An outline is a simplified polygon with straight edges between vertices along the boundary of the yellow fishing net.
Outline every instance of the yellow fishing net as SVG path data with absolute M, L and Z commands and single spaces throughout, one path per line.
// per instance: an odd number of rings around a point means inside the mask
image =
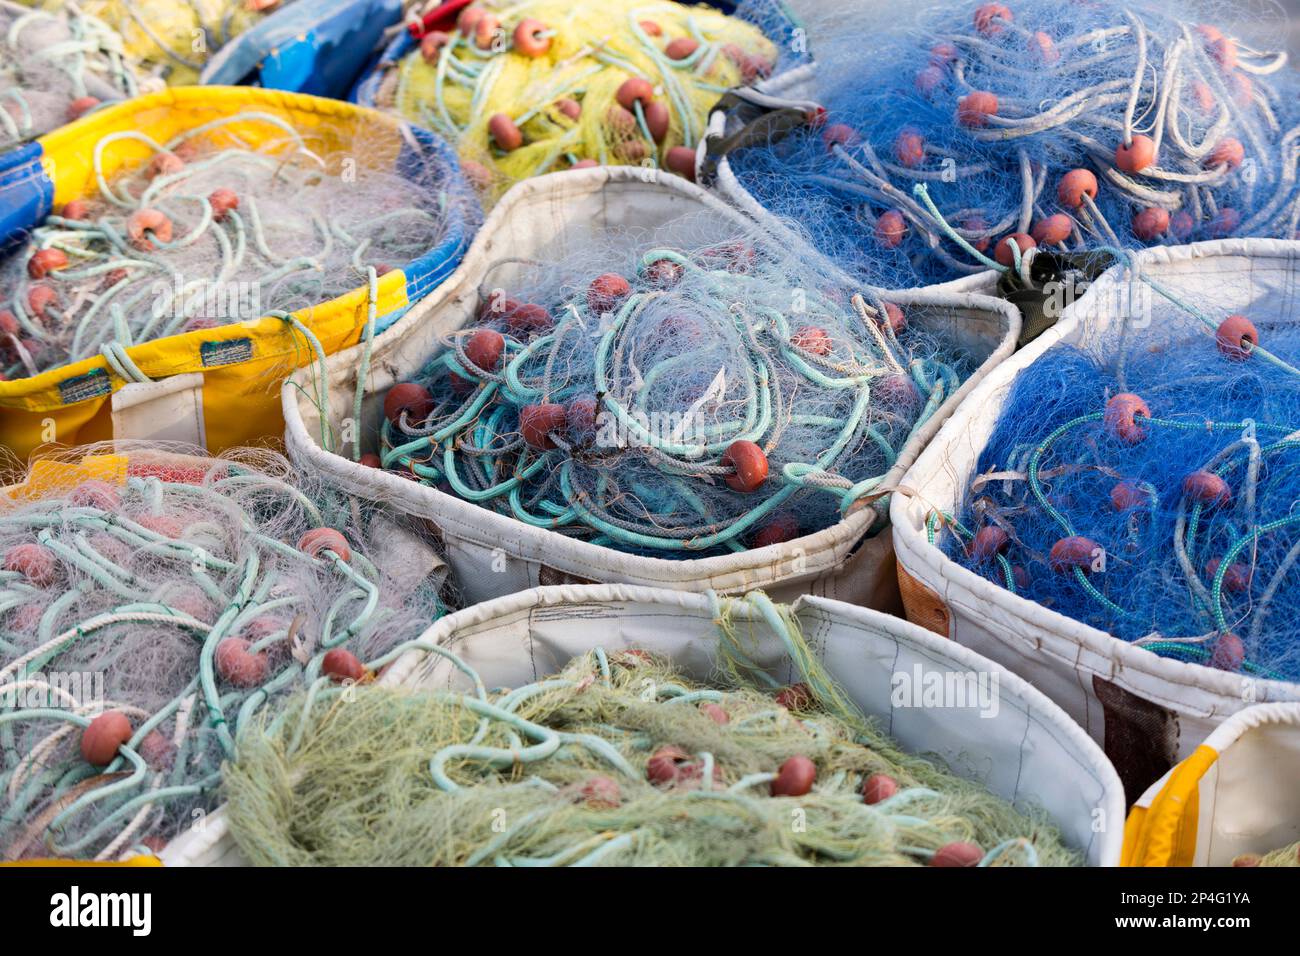
M 709 110 L 729 87 L 755 82 L 770 73 L 778 51 L 757 27 L 707 7 L 640 0 L 542 0 L 520 4 L 474 5 L 463 10 L 452 33 L 432 32 L 380 82 L 378 104 L 456 141 L 468 168 L 490 192 L 498 193 L 517 180 L 553 170 L 597 163 L 666 167 L 692 177 L 694 148 L 703 136 Z
M 142 71 L 162 76 L 169 85 L 190 85 L 198 82 L 199 74 L 209 57 L 231 39 L 244 32 L 268 14 L 286 5 L 293 0 L 80 0 L 78 6 L 84 13 L 102 20 L 123 36 L 125 57 L 142 65 Z M 54 11 L 67 6 L 66 0 L 20 0 L 26 5 Z

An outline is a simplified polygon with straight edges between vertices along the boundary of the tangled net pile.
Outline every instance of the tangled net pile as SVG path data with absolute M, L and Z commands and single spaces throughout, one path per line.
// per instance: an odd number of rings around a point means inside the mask
M 1300 841 L 1286 847 L 1275 850 L 1263 855 L 1255 854 L 1241 854 L 1232 861 L 1232 867 L 1300 867 Z
M 72 9 L 56 13 L 29 10 L 9 2 L 0 2 L 0 147 L 36 137 L 84 115 L 103 103 L 136 95 L 139 85 L 131 63 L 123 54 L 122 39 L 103 22 Z
M 601 164 L 652 165 L 694 178 L 694 148 L 703 135 L 709 109 L 726 89 L 767 76 L 777 58 L 777 49 L 754 25 L 703 6 L 688 6 L 665 0 L 544 0 L 519 4 L 474 5 L 460 12 L 457 30 L 428 32 L 420 41 L 420 48 L 399 61 L 381 85 L 376 102 L 460 144 L 462 158 L 488 192 L 499 192 L 517 180 L 559 169 Z
M 80 10 L 110 25 L 121 37 L 126 54 L 144 70 L 172 85 L 190 85 L 199 83 L 199 76 L 209 57 L 226 44 L 270 14 L 290 4 L 294 0 L 79 0 Z M 23 0 L 27 5 L 55 10 L 71 5 L 65 0 Z
M 1129 328 L 1084 348 L 1058 344 L 1021 372 L 980 458 L 959 521 L 951 523 L 942 545 L 956 560 L 1018 594 L 1164 656 L 1266 678 L 1300 681 L 1300 627 L 1292 610 L 1300 600 L 1300 373 L 1300 333 L 1274 303 L 1258 303 L 1251 316 L 1215 312 L 1212 301 L 1204 314 L 1190 304 L 1155 312 L 1152 333 Z M 932 513 L 929 534 L 934 542 L 943 519 Z
M 906 441 L 960 385 L 962 364 L 942 362 L 921 307 L 906 313 L 871 289 L 853 295 L 813 252 L 776 248 L 755 231 L 723 241 L 691 242 L 689 236 L 720 233 L 704 213 L 680 218 L 653 234 L 608 234 L 555 263 L 504 261 L 489 272 L 481 285 L 479 321 L 443 338 L 446 347 L 415 380 L 396 385 L 385 396 L 380 455 L 362 457 L 527 523 L 636 553 L 689 558 L 773 544 L 826 528 L 879 485 Z
M 848 268 L 885 257 L 910 266 L 919 281 L 934 281 L 1017 262 L 1021 251 L 1036 247 L 1060 251 L 1237 236 L 1293 238 L 1300 215 L 1300 74 L 1286 66 L 1286 52 L 1265 52 L 1208 24 L 1186 0 L 1099 0 L 1089 3 L 1021 0 L 1009 4 L 947 3 L 913 31 L 888 29 L 868 17 L 856 17 L 844 29 L 819 31 L 816 97 L 827 109 L 806 129 L 761 147 L 739 150 L 730 159 L 738 180 L 763 206 L 799 224 L 820 248 Z M 857 51 L 868 44 L 878 53 L 865 63 Z
M 124 349 L 147 340 L 273 315 L 295 323 L 289 313 L 324 303 L 422 255 L 438 244 L 450 218 L 471 215 L 468 197 L 454 187 L 445 166 L 429 151 L 416 171 L 365 167 L 363 140 L 328 153 L 287 122 L 267 113 L 250 112 L 227 116 L 190 129 L 162 145 L 134 129 L 107 134 L 94 147 L 97 195 L 71 201 L 33 230 L 27 245 L 0 268 L 0 362 L 7 377 L 19 377 L 101 353 L 127 381 L 139 380 Z M 128 166 L 110 181 L 104 170 L 118 145 L 138 149 L 143 143 L 150 157 Z M 242 137 L 249 124 L 268 127 L 275 135 L 254 146 Z
M 216 805 L 221 763 L 233 756 L 236 735 L 261 710 L 323 675 L 357 680 L 366 673 L 357 656 L 381 667 L 390 648 L 420 633 L 440 611 L 437 573 L 398 585 L 353 547 L 366 540 L 364 525 L 349 526 L 347 536 L 328 526 L 311 486 L 293 477 L 286 461 L 270 453 L 249 451 L 217 459 L 154 453 L 97 454 L 91 446 L 86 463 L 97 462 L 105 478 L 66 479 L 10 500 L 0 517 L 0 699 L 7 705 L 0 714 L 0 855 L 8 860 L 47 856 L 117 859 L 143 846 L 154 850 Z
M 247 725 L 226 776 L 230 832 L 252 863 L 264 865 L 686 865 L 851 865 L 884 866 L 1063 865 L 1081 862 L 1043 817 L 1021 814 L 982 787 L 899 751 L 847 702 L 812 657 L 794 625 L 789 644 L 808 682 L 782 688 L 745 660 L 725 605 L 723 642 L 732 655 L 725 690 L 691 683 L 664 658 L 639 649 L 607 655 L 601 648 L 574 659 L 559 673 L 515 689 L 488 692 L 476 671 L 448 649 L 424 645 L 473 681 L 456 680 L 466 690 L 416 691 L 390 687 L 328 688 L 295 700 L 274 721 Z

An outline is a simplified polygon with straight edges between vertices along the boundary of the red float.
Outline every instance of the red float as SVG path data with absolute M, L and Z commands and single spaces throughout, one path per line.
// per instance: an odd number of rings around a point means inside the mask
M 1170 224 L 1170 215 L 1168 211 L 1159 207 L 1148 207 L 1135 214 L 1132 225 L 1135 236 L 1144 241 L 1151 241 L 1157 239 L 1168 231 Z
M 902 243 L 907 234 L 908 229 L 906 221 L 901 213 L 895 210 L 889 210 L 880 216 L 877 221 L 874 232 L 876 240 L 883 246 L 887 248 L 896 248 Z
M 365 680 L 370 674 L 358 657 L 344 648 L 333 648 L 324 655 L 321 669 L 322 673 L 337 683 L 348 681 L 359 683 Z
M 383 405 L 385 418 L 394 425 L 399 425 L 404 413 L 409 425 L 417 425 L 425 420 L 433 410 L 434 402 L 431 395 L 423 386 L 413 383 L 399 383 L 391 388 L 385 396 Z
M 314 558 L 320 557 L 325 551 L 336 555 L 345 562 L 350 560 L 350 550 L 346 538 L 338 531 L 332 528 L 322 527 L 309 530 L 301 537 L 298 543 L 298 549 Z
M 970 842 L 961 841 L 948 844 L 939 848 L 930 860 L 930 867 L 976 867 L 984 857 L 984 851 L 977 845 Z
M 1132 136 L 1131 142 L 1127 145 L 1121 142 L 1115 149 L 1115 164 L 1121 171 L 1131 174 L 1137 174 L 1153 165 L 1157 159 L 1156 145 L 1150 137 L 1140 134 Z
M 768 472 L 768 461 L 766 455 L 757 444 L 746 440 L 739 440 L 731 444 L 721 458 L 721 464 L 734 468 L 734 474 L 728 476 L 724 479 L 727 485 L 734 490 L 746 493 L 754 491 L 765 482 Z
M 28 261 L 27 266 L 28 275 L 34 279 L 43 279 L 51 272 L 66 268 L 68 264 L 68 259 L 66 254 L 60 250 L 51 248 L 52 249 L 42 249 L 34 253 Z
M 989 116 L 997 115 L 999 106 L 997 96 L 990 92 L 984 91 L 975 91 L 968 94 L 959 101 L 957 113 L 957 119 L 960 124 L 969 128 L 980 128 L 986 126 Z
M 1090 170 L 1079 168 L 1067 172 L 1062 178 L 1058 188 L 1058 199 L 1061 204 L 1075 210 L 1083 205 L 1085 195 L 1094 200 L 1098 193 L 1098 182 L 1095 175 Z
M 1012 248 L 1012 244 L 1019 248 L 1022 258 L 1029 250 L 1037 248 L 1034 238 L 1024 233 L 1015 233 L 999 241 L 995 251 L 995 260 L 1000 264 L 1009 268 L 1014 267 L 1015 259 Z
M 778 770 L 777 777 L 771 782 L 771 794 L 775 797 L 787 796 L 796 797 L 809 793 L 816 778 L 816 767 L 812 760 L 803 755 L 796 755 L 787 759 Z
M 884 801 L 895 795 L 900 790 L 897 781 L 888 774 L 878 773 L 867 777 L 862 786 L 863 801 L 870 806 Z
M 566 406 L 556 403 L 541 404 L 524 406 L 519 412 L 519 424 L 520 432 L 526 444 L 537 450 L 549 450 L 557 447 L 550 436 L 550 432 L 562 430 L 566 424 Z
M 616 273 L 605 273 L 595 278 L 589 285 L 586 298 L 589 307 L 594 313 L 599 314 L 612 311 L 631 291 L 630 283 L 623 276 Z
M 114 710 L 105 712 L 95 717 L 83 731 L 80 744 L 81 755 L 87 762 L 95 766 L 105 766 L 111 763 L 118 753 L 121 746 L 125 744 L 131 739 L 133 732 L 130 722 L 126 716 L 119 711 Z
M 1058 573 L 1067 573 L 1077 568 L 1087 572 L 1091 569 L 1100 549 L 1096 542 L 1083 536 L 1073 536 L 1058 540 L 1052 547 L 1049 554 L 1049 566 Z
M 1229 359 L 1239 361 L 1249 358 L 1252 349 L 1259 345 L 1259 334 L 1252 322 L 1245 315 L 1235 314 L 1229 316 L 1218 326 L 1215 335 L 1218 348 Z
M 6 550 L 4 558 L 4 570 L 22 574 L 30 583 L 38 587 L 46 587 L 53 583 L 57 576 L 58 563 L 53 551 L 41 545 L 33 543 L 15 544 Z
M 507 114 L 497 113 L 490 118 L 488 124 L 488 132 L 491 138 L 501 150 L 509 152 L 519 148 L 523 143 L 523 134 L 519 128 Z
M 214 657 L 215 668 L 224 681 L 234 686 L 247 689 L 260 686 L 265 680 L 269 671 L 269 661 L 264 653 L 251 651 L 251 644 L 248 640 L 236 637 L 222 639 L 217 646 Z
M 1073 230 L 1073 220 L 1067 215 L 1058 213 L 1037 222 L 1032 228 L 1032 237 L 1038 245 L 1055 245 L 1067 242 Z
M 1199 470 L 1187 475 L 1182 484 L 1182 490 L 1187 497 L 1205 507 L 1217 507 L 1228 503 L 1232 497 L 1231 489 L 1223 478 L 1211 471 Z
M 974 537 L 970 551 L 971 557 L 976 561 L 982 563 L 990 561 L 997 555 L 1006 551 L 1010 543 L 1010 538 L 1006 531 L 996 525 L 989 525 L 980 529 Z
M 549 32 L 549 28 L 542 22 L 533 18 L 523 18 L 516 27 L 513 36 L 514 49 L 522 55 L 534 58 L 542 56 L 549 50 L 551 43 L 551 38 L 542 34 Z
M 1136 420 L 1140 418 L 1151 419 L 1150 409 L 1142 398 L 1132 393 L 1118 393 L 1107 402 L 1103 418 L 1103 424 L 1113 435 L 1130 444 L 1135 444 L 1145 439 L 1147 433 L 1144 427 Z
M 505 346 L 504 336 L 492 329 L 478 329 L 467 340 L 464 350 L 466 357 L 477 369 L 487 372 L 494 372 L 499 365 Z

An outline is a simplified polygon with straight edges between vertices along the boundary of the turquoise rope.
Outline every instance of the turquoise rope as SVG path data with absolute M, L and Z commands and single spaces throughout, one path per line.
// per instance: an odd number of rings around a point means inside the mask
M 722 311 L 718 320 L 743 343 L 749 359 L 728 370 L 729 399 L 736 407 L 735 418 L 683 434 L 661 434 L 638 419 L 652 400 L 651 389 L 671 379 L 686 359 L 676 354 L 642 372 L 641 384 L 626 397 L 619 393 L 621 350 L 640 313 L 661 293 L 642 290 L 624 298 L 606 321 L 593 313 L 584 296 L 564 303 L 553 329 L 524 342 L 505 335 L 506 356 L 499 373 L 472 373 L 454 349 L 435 356 L 424 373 L 438 383 L 451 373 L 477 387 L 467 400 L 442 401 L 424 423 L 381 423 L 381 466 L 408 471 L 426 483 L 447 483 L 457 496 L 492 508 L 527 524 L 548 529 L 580 527 L 594 533 L 595 542 L 672 552 L 698 552 L 716 548 L 744 550 L 740 538 L 799 491 L 834 494 L 843 514 L 881 485 L 883 474 L 848 482 L 835 473 L 845 453 L 861 433 L 877 449 L 885 471 L 897 462 L 899 439 L 866 422 L 873 388 L 893 359 L 884 345 L 868 337 L 835 372 L 817 365 L 792 345 L 789 319 L 776 308 L 757 307 L 754 314 Z M 612 484 L 596 473 L 593 488 L 581 487 L 573 453 L 562 449 L 516 451 L 520 445 L 514 423 L 522 406 L 552 400 L 551 367 L 576 334 L 596 331 L 591 389 L 602 415 L 634 444 L 653 452 L 664 482 L 631 489 L 649 507 L 700 515 L 696 527 L 668 535 L 652 520 L 628 522 L 611 507 Z M 763 444 L 776 426 L 779 411 L 782 427 L 820 428 L 827 443 L 810 463 L 789 462 L 768 477 L 775 489 L 739 515 L 721 522 L 710 516 L 693 480 L 705 475 L 719 481 L 722 454 L 738 439 Z M 642 272 L 659 263 L 671 263 L 723 303 L 762 280 L 703 265 L 673 249 L 650 249 L 639 258 Z M 805 414 L 789 408 L 772 361 L 776 355 L 814 388 L 853 394 L 853 406 L 841 417 Z M 961 384 L 955 370 L 935 361 L 913 361 L 907 369 L 924 400 L 913 430 L 928 421 Z M 844 311 L 818 292 L 808 294 L 807 311 L 812 316 Z

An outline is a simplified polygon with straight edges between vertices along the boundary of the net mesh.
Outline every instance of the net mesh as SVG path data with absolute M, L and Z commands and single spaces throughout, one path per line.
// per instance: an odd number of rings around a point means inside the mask
M 779 543 L 825 528 L 878 489 L 907 441 L 969 375 L 968 361 L 929 325 L 943 310 L 926 306 L 899 307 L 866 286 L 860 294 L 810 250 L 780 246 L 759 230 L 720 230 L 713 215 L 699 212 L 651 230 L 610 231 L 549 260 L 499 261 L 480 282 L 478 319 L 443 337 L 443 348 L 421 372 L 387 392 L 378 455 L 364 459 L 535 526 L 627 551 L 664 557 L 696 557 Z
M 0 147 L 38 137 L 109 102 L 136 95 L 140 85 L 131 61 L 125 56 L 121 37 L 103 22 L 72 9 L 54 12 L 32 11 L 11 2 L 0 2 Z
M 164 80 L 170 85 L 192 85 L 199 82 L 199 75 L 210 57 L 233 39 L 271 14 L 289 5 L 294 0 L 79 0 L 78 7 L 86 14 L 102 21 L 120 35 L 126 56 L 144 72 Z M 26 5 L 56 11 L 70 5 L 64 0 L 22 0 Z
M 725 90 L 769 75 L 778 56 L 777 48 L 752 24 L 705 7 L 640 0 L 613 0 L 598 4 L 543 0 L 521 4 L 472 5 L 460 14 L 456 31 L 425 34 L 419 47 L 396 64 L 380 86 L 377 104 L 437 131 L 459 145 L 463 159 L 489 195 L 498 195 L 519 179 L 583 164 L 643 165 L 666 168 L 694 178 L 694 148 L 703 135 L 709 109 Z
M 1078 345 L 1056 345 L 1020 372 L 975 467 L 955 523 L 932 514 L 930 535 L 956 560 L 1017 594 L 1161 655 L 1257 677 L 1300 681 L 1300 636 L 1295 618 L 1300 550 L 1294 504 L 1300 496 L 1300 371 L 1300 333 L 1290 321 L 1291 297 L 1259 291 L 1244 315 L 1229 304 L 1250 300 L 1248 274 L 1237 272 L 1191 291 L 1171 290 L 1150 277 L 1135 279 L 1132 288 L 1155 288 L 1149 309 L 1140 295 L 1130 295 L 1124 322 Z
M 768 209 L 799 224 L 820 248 L 851 269 L 883 258 L 913 272 L 918 283 L 940 281 L 1015 261 L 1009 242 L 1056 251 L 1172 243 L 1230 236 L 1293 238 L 1300 215 L 1297 164 L 1300 152 L 1300 79 L 1275 45 L 1278 21 L 1242 10 L 1233 30 L 1213 26 L 1223 5 L 1149 0 L 1064 4 L 1051 0 L 1026 0 L 1011 4 L 950 3 L 918 14 L 914 24 L 895 27 L 896 11 L 864 10 L 847 23 L 814 31 L 818 100 L 827 109 L 808 129 L 731 155 L 739 183 Z M 869 46 L 877 53 L 865 60 L 858 51 Z
M 255 110 L 223 115 L 214 110 L 211 118 L 162 143 L 134 129 L 109 133 L 93 144 L 93 191 L 48 216 L 1 266 L 0 363 L 7 378 L 22 377 L 104 352 L 124 378 L 136 381 L 123 348 L 163 337 L 309 309 L 360 287 L 371 286 L 371 319 L 375 308 L 374 277 L 402 267 L 435 248 L 446 235 L 448 221 L 467 222 L 477 216 L 477 205 L 453 168 L 430 149 L 398 155 L 419 145 L 410 139 L 402 146 L 391 130 L 340 137 Z
M 6 860 L 53 856 L 110 860 L 160 847 L 218 804 L 221 762 L 231 758 L 240 728 L 323 674 L 360 680 L 385 663 L 389 649 L 419 634 L 442 610 L 443 566 L 412 546 L 414 532 L 377 511 L 331 496 L 273 452 L 242 450 L 212 459 L 195 450 L 119 443 L 115 448 L 91 446 L 37 460 L 28 485 L 11 491 L 0 514 L 0 780 L 0 852 Z
M 1261 856 L 1254 854 L 1242 854 L 1233 860 L 1232 866 L 1300 867 L 1300 841 L 1270 852 Z
M 901 750 L 846 703 L 792 626 L 789 643 L 809 682 L 778 689 L 736 679 L 749 668 L 728 605 L 723 605 L 721 643 L 733 657 L 708 684 L 691 682 L 668 659 L 638 648 L 608 655 L 600 648 L 571 660 L 560 672 L 512 689 L 486 690 L 483 678 L 449 649 L 432 649 L 465 675 L 444 692 L 383 687 L 331 690 L 292 701 L 279 718 L 248 725 L 226 779 L 231 834 L 251 861 L 265 865 L 630 865 L 683 866 L 764 865 L 1067 865 L 1081 862 L 1042 813 L 1021 813 L 980 786 Z

